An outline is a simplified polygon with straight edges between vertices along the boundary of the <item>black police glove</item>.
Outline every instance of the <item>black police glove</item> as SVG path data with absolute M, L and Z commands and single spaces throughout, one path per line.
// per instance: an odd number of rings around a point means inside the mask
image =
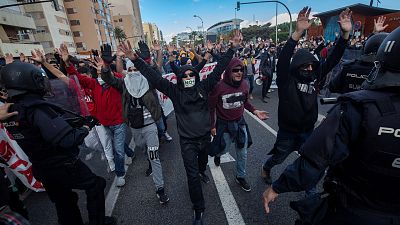
M 116 58 L 115 54 L 113 57 L 111 47 L 109 44 L 103 44 L 103 46 L 101 46 L 101 57 L 106 64 L 111 64 Z
M 139 50 L 140 51 L 137 51 L 138 54 L 140 58 L 145 59 L 151 58 L 150 57 L 150 50 L 148 46 L 145 42 L 141 41 L 138 42 Z
M 91 130 L 94 126 L 99 125 L 100 125 L 100 123 L 98 119 L 92 116 L 86 116 L 85 119 L 84 125 L 88 126 Z

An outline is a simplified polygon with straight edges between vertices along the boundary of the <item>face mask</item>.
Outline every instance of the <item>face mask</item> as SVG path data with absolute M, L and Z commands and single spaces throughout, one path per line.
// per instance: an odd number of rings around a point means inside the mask
M 316 79 L 315 76 L 316 76 L 315 71 L 307 70 L 299 70 L 298 74 L 299 76 L 297 77 L 301 80 L 300 81 L 309 83 L 310 82 L 314 81 Z
M 190 79 L 184 80 L 183 81 L 184 88 L 189 88 L 194 86 L 195 84 L 195 77 L 191 77 Z

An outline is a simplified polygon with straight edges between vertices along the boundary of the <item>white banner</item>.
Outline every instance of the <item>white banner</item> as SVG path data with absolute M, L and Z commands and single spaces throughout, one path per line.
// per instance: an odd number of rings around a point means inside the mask
M 168 115 L 174 110 L 172 102 L 167 96 L 162 93 L 158 91 L 157 91 L 159 98 L 160 103 L 163 109 L 165 117 L 166 116 Z M 213 62 L 215 63 L 210 63 L 206 64 L 200 72 L 199 74 L 200 76 L 200 80 L 202 80 L 206 78 L 214 69 L 217 64 L 217 62 Z M 174 73 L 171 73 L 163 75 L 163 78 L 167 79 L 171 82 L 176 84 L 177 79 L 175 74 Z M 255 63 L 256 61 L 255 68 L 256 72 L 254 78 L 255 79 L 258 77 L 259 71 L 260 60 L 255 59 Z
M 6 163 L 9 169 L 21 180 L 24 185 L 34 191 L 38 192 L 45 191 L 42 184 L 33 177 L 32 170 L 32 165 L 27 156 L 17 143 L 9 134 L 2 123 L 0 123 L 0 156 Z

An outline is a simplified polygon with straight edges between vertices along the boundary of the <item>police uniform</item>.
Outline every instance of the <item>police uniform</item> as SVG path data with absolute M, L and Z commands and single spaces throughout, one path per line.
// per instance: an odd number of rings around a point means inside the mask
M 359 60 L 352 60 L 342 64 L 343 66 L 342 70 L 339 70 L 338 74 L 333 77 L 329 84 L 329 90 L 334 93 L 345 93 L 360 90 L 362 84 L 368 76 L 374 66 L 374 64 L 370 62 L 367 62 Z
M 398 193 L 400 187 L 400 64 L 399 60 L 394 55 L 400 50 L 400 28 L 396 28 L 383 42 L 377 53 L 378 65 L 363 85 L 364 90 L 345 94 L 339 98 L 339 103 L 329 113 L 327 117 L 304 144 L 299 152 L 302 156 L 289 166 L 277 181 L 273 183 L 272 188 L 276 193 L 280 193 L 305 190 L 317 184 L 325 173 L 325 169 L 329 167 L 327 178 L 324 188 L 330 195 L 327 201 L 320 201 L 319 210 L 326 209 L 323 214 L 319 214 L 319 219 L 315 224 L 325 225 L 336 224 L 375 225 L 400 224 L 400 198 Z M 305 221 L 315 221 L 316 217 L 301 217 Z
M 59 224 L 64 225 L 84 225 L 77 205 L 78 195 L 72 189 L 85 190 L 87 197 L 87 206 L 90 224 L 104 224 L 105 202 L 104 197 L 105 179 L 94 174 L 78 157 L 79 151 L 78 147 L 88 134 L 88 129 L 83 127 L 74 128 L 62 118 L 58 108 L 43 100 L 43 96 L 45 92 L 43 83 L 45 80 L 35 66 L 27 63 L 12 63 L 3 68 L 1 72 L 1 79 L 8 91 L 10 101 L 14 103 L 12 111 L 18 111 L 18 115 L 4 121 L 5 127 L 25 152 L 32 163 L 32 171 L 36 179 L 42 182 L 51 201 L 55 203 Z
M 359 59 L 356 59 L 345 62 L 342 65 L 342 69 L 338 71 L 337 75 L 334 75 L 332 79 L 329 83 L 329 88 L 330 92 L 337 93 L 346 93 L 354 91 L 360 90 L 362 84 L 368 76 L 375 65 L 374 62 L 376 53 L 383 40 L 387 37 L 388 33 L 378 33 L 369 37 L 364 47 L 363 52 Z

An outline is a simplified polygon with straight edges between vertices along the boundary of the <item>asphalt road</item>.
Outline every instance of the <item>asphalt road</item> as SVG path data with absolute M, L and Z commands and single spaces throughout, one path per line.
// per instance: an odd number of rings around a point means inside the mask
M 119 225 L 138 224 L 156 225 L 177 224 L 191 224 L 192 212 L 188 191 L 185 172 L 179 146 L 178 137 L 174 115 L 171 115 L 168 120 L 168 132 L 173 138 L 172 142 L 161 145 L 160 150 L 160 156 L 162 164 L 166 191 L 170 198 L 170 202 L 166 205 L 160 205 L 156 196 L 154 185 L 151 177 L 146 177 L 147 162 L 144 153 L 136 152 L 137 157 L 129 167 L 126 177 L 126 185 L 120 191 L 112 215 L 117 218 Z M 248 150 L 247 173 L 247 179 L 252 187 L 251 192 L 244 192 L 235 181 L 235 170 L 236 162 L 221 163 L 221 169 L 228 186 L 245 224 L 250 225 L 264 224 L 285 225 L 295 224 L 296 214 L 289 206 L 290 201 L 297 200 L 304 196 L 304 193 L 296 193 L 282 194 L 272 205 L 270 214 L 266 215 L 263 208 L 261 195 L 267 186 L 260 176 L 261 165 L 269 156 L 267 155 L 275 141 L 275 136 L 258 122 L 246 113 L 245 118 L 249 126 L 253 141 L 253 145 Z M 229 225 L 227 215 L 233 215 L 229 211 L 235 204 L 230 204 L 228 208 L 224 209 L 221 197 L 218 193 L 216 183 L 220 184 L 222 180 L 214 180 L 208 167 L 207 172 L 211 179 L 211 183 L 203 184 L 203 191 L 206 203 L 206 211 L 204 215 L 204 224 Z M 57 221 L 55 208 L 45 193 L 32 193 L 24 200 L 30 213 L 32 225 L 56 225 Z M 256 86 L 253 94 L 255 98 L 251 102 L 258 108 L 270 112 L 270 119 L 264 122 L 276 131 L 278 130 L 277 121 L 277 110 L 278 102 L 277 91 L 270 93 L 269 103 L 263 103 L 260 98 L 261 86 Z M 107 182 L 106 195 L 110 189 L 114 176 L 107 172 L 105 162 L 101 160 L 100 154 L 96 154 L 92 159 L 86 162 L 94 172 L 106 178 Z M 275 167 L 272 172 L 273 179 L 277 179 L 286 166 L 298 156 L 293 152 L 283 164 Z M 80 192 L 80 209 L 87 222 L 87 215 L 85 205 L 85 194 Z M 330 106 L 321 106 L 320 114 L 325 115 Z M 235 150 L 231 148 L 230 155 L 236 159 Z M 244 224 L 237 221 L 229 224 Z M 209 163 L 211 165 L 212 158 Z

